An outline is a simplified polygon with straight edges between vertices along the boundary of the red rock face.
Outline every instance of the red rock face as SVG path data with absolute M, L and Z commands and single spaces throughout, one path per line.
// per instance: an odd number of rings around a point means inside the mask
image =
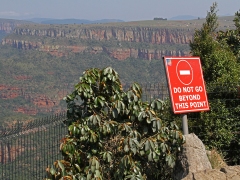
M 12 86 L 1 84 L 0 85 L 0 90 L 20 90 L 20 88 Z
M 25 107 L 15 107 L 14 112 L 26 114 L 31 115 L 35 115 L 40 112 L 47 113 L 49 112 L 54 113 L 58 113 L 63 111 L 65 109 L 62 109 L 58 106 L 63 97 L 67 94 L 67 91 L 63 90 L 57 92 L 57 97 L 53 98 L 47 97 L 46 95 L 42 94 L 31 94 L 30 92 L 26 92 L 26 90 L 18 87 L 10 86 L 2 84 L 0 86 L 0 98 L 3 99 L 13 99 L 18 97 L 22 97 L 23 98 L 28 102 L 29 106 Z M 22 77 L 19 79 L 23 80 L 26 79 Z M 51 72 L 48 73 L 52 74 Z
M 9 92 L 7 93 L 2 93 L 0 94 L 0 98 L 5 99 L 12 99 L 18 97 L 20 94 L 17 92 Z
M 33 78 L 30 76 L 24 75 L 21 75 L 13 77 L 17 80 L 29 80 Z
M 118 60 L 124 60 L 130 57 L 135 58 L 148 59 L 146 60 L 157 59 L 161 59 L 165 55 L 171 55 L 180 56 L 189 55 L 190 52 L 180 52 L 176 50 L 167 51 L 159 49 L 144 49 L 140 48 L 138 49 L 115 47 L 117 48 L 106 48 L 101 46 L 97 46 L 93 47 L 84 45 L 62 45 L 60 44 L 56 45 L 48 44 L 42 40 L 38 42 L 24 40 L 24 36 L 37 36 L 41 39 L 42 37 L 53 38 L 66 38 L 67 43 L 71 38 L 82 40 L 107 41 L 116 40 L 120 42 L 140 42 L 159 45 L 163 44 L 174 45 L 188 44 L 193 37 L 194 31 L 179 29 L 169 29 L 150 27 L 137 27 L 137 24 L 136 27 L 121 27 L 121 28 L 104 26 L 102 27 L 92 27 L 78 26 L 74 29 L 63 29 L 55 27 L 48 29 L 32 29 L 16 28 L 13 32 L 23 40 L 8 39 L 4 39 L 1 44 L 8 44 L 14 47 L 25 50 L 30 49 L 37 49 L 41 51 L 49 53 L 54 56 L 62 57 L 63 56 L 68 56 L 69 52 L 76 53 L 80 53 L 85 52 L 93 54 L 101 53 L 103 51 L 107 52 L 109 56 Z
M 7 89 L 9 87 L 6 85 L 0 84 L 0 90 Z
M 105 48 L 104 50 L 108 53 L 110 57 L 120 60 L 124 60 L 130 57 L 131 57 L 131 49 L 124 49 L 120 48 L 116 49 L 109 49 Z
M 17 97 L 21 95 L 21 93 L 20 88 L 12 86 L 5 85 L 1 84 L 3 85 L 0 85 L 0 98 L 3 99 L 12 99 Z
M 31 100 L 33 104 L 39 107 L 51 108 L 51 107 L 55 106 L 57 102 L 53 100 L 52 100 L 49 98 L 45 96 L 39 96 L 37 97 L 36 97 Z
M 87 47 L 85 46 L 66 46 L 66 48 L 63 48 L 70 51 L 71 52 L 76 53 L 80 53 L 87 49 Z
M 80 53 L 85 52 L 93 54 L 101 53 L 102 51 L 106 52 L 109 56 L 118 60 L 124 60 L 131 57 L 132 58 L 139 58 L 148 60 L 157 59 L 161 59 L 164 55 L 177 56 L 186 56 L 190 55 L 190 51 L 169 51 L 157 49 L 158 50 L 150 49 L 142 49 L 122 48 L 116 48 L 96 47 L 76 46 L 58 46 L 42 45 L 36 47 L 39 51 L 46 52 L 54 56 L 60 57 L 64 56 L 68 56 L 70 52 L 75 53 Z M 6 44 L 12 45 L 12 43 L 14 47 L 20 48 L 23 46 L 18 44 L 22 44 L 19 41 L 17 46 L 15 43 L 8 39 L 5 43 Z M 29 47 L 27 48 L 23 48 L 26 49 L 32 49 Z M 27 44 L 31 45 L 31 41 Z
M 18 108 L 14 110 L 14 112 L 21 113 L 29 115 L 35 115 L 39 112 L 35 109 L 32 109 L 24 107 L 18 107 Z

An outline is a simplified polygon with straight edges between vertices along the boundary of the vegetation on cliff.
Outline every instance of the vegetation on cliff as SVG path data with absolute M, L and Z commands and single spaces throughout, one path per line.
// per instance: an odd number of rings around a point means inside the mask
M 1 72 L 0 81 L 0 102 L 1 108 L 0 112 L 1 122 L 6 121 L 25 119 L 27 120 L 66 110 L 62 99 L 66 94 L 72 90 L 72 86 L 84 70 L 94 66 L 100 68 L 111 66 L 115 68 L 118 72 L 122 73 L 122 80 L 123 84 L 134 82 L 144 83 L 165 82 L 165 76 L 162 61 L 156 60 L 146 61 L 148 60 L 128 58 L 124 61 L 119 61 L 109 57 L 106 53 L 103 52 L 99 54 L 79 53 L 72 53 L 67 57 L 59 57 L 53 56 L 45 52 L 41 52 L 33 50 L 25 51 L 14 49 L 6 45 L 0 47 L 0 68 Z M 24 111 L 24 109 L 32 110 L 31 112 Z M 28 118 L 23 113 L 28 114 Z M 22 115 L 25 118 L 21 118 Z

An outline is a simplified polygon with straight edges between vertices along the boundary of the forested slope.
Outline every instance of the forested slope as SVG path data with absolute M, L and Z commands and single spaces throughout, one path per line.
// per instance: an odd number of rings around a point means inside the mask
M 1 73 L 0 80 L 0 117 L 2 121 L 10 118 L 13 120 L 26 118 L 26 114 L 34 118 L 38 115 L 46 116 L 47 114 L 56 113 L 66 109 L 65 103 L 60 103 L 61 99 L 70 91 L 76 81 L 87 68 L 96 67 L 102 68 L 107 66 L 111 66 L 118 71 L 124 84 L 134 82 L 144 83 L 165 82 L 165 76 L 163 66 L 161 60 L 154 60 L 148 61 L 141 59 L 128 58 L 124 61 L 119 61 L 113 58 L 110 58 L 107 54 L 103 52 L 99 54 L 77 53 L 73 53 L 66 57 L 57 57 L 47 53 L 33 50 L 25 51 L 14 49 L 6 45 L 0 47 L 0 69 Z
M 112 66 L 120 75 L 123 84 L 132 82 L 147 83 L 165 83 L 165 75 L 162 62 L 162 56 L 166 55 L 175 56 L 184 56 L 189 55 L 189 42 L 192 38 L 195 29 L 200 27 L 204 20 L 181 21 L 148 21 L 111 23 L 103 24 L 81 25 L 46 25 L 27 23 L 21 23 L 13 21 L 9 22 L 1 20 L 0 23 L 1 36 L 4 36 L 0 50 L 0 104 L 1 108 L 0 113 L 0 121 L 27 120 L 38 117 L 44 116 L 62 111 L 66 109 L 65 103 L 60 100 L 71 90 L 76 81 L 86 69 L 93 67 L 103 68 L 107 66 Z M 233 17 L 228 17 L 224 19 L 220 19 L 220 28 L 232 28 L 232 21 Z

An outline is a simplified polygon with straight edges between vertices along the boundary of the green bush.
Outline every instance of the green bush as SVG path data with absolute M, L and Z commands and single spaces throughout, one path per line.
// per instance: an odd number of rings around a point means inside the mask
M 101 70 L 96 68 L 89 69 L 85 71 L 80 79 L 79 83 L 75 85 L 75 90 L 70 94 L 65 97 L 68 107 L 67 114 L 68 134 L 62 141 L 60 148 L 64 158 L 55 162 L 53 167 L 47 169 L 48 173 L 48 179 L 88 179 L 160 179 L 170 179 L 170 170 L 174 167 L 176 154 L 181 148 L 184 138 L 178 128 L 174 121 L 164 121 L 159 118 L 164 112 L 165 105 L 163 101 L 157 99 L 149 103 L 141 100 L 142 91 L 140 86 L 135 82 L 128 91 L 123 91 L 121 83 L 117 72 L 109 66 Z

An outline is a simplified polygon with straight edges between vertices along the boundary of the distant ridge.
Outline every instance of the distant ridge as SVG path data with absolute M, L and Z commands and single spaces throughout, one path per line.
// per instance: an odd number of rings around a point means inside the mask
M 118 22 L 124 22 L 123 20 L 115 19 L 109 19 L 93 20 L 94 21 L 83 19 L 58 19 L 42 18 L 32 18 L 34 19 L 30 19 L 28 20 L 36 23 L 45 24 L 99 24 L 103 23 Z
M 50 20 L 54 20 L 50 18 L 32 18 L 30 19 L 26 19 L 29 21 L 36 23 L 40 23 L 41 25 L 41 22 Z
M 170 20 L 191 20 L 198 19 L 198 17 L 189 15 L 179 15 L 181 16 L 176 16 L 169 19 Z

